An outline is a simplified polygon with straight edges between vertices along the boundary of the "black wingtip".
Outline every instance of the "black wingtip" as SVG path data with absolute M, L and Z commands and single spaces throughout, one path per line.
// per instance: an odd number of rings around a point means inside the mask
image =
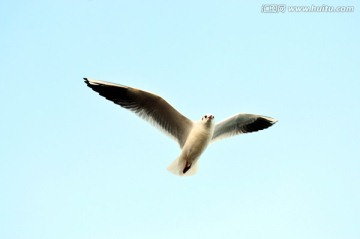
M 91 85 L 89 80 L 87 79 L 89 78 L 83 78 L 83 79 L 86 84 L 86 85 L 90 87 L 90 85 Z
M 245 132 L 255 132 L 257 131 L 266 129 L 270 127 L 276 123 L 277 121 L 269 117 L 259 117 L 252 123 L 244 126 Z

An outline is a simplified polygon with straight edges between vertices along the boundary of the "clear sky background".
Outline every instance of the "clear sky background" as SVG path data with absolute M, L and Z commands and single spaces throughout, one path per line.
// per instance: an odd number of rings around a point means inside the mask
M 261 13 L 261 5 L 274 2 L 254 1 L 246 4 L 236 0 L 213 1 L 138 1 L 46 1 L 0 1 L 0 95 L 1 99 L 0 150 L 0 239 L 57 239 L 152 238 L 157 239 L 182 238 L 319 239 L 360 239 L 360 82 L 360 22 L 358 1 L 341 1 L 341 5 L 355 5 L 355 13 Z M 190 119 L 197 120 L 205 113 L 213 113 L 217 121 L 239 112 L 260 114 L 276 118 L 280 121 L 268 130 L 234 137 L 210 145 L 200 160 L 199 172 L 195 177 L 181 178 L 168 173 L 165 167 L 181 153 L 177 144 L 158 130 L 136 116 L 99 96 L 83 83 L 83 76 L 132 86 L 159 94 Z M 286 5 L 312 4 L 337 6 L 334 1 L 291 2 Z

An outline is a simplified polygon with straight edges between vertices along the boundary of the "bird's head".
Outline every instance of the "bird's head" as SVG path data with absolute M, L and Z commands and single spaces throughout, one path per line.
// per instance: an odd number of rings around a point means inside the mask
M 208 124 L 211 124 L 213 122 L 214 116 L 211 114 L 207 114 L 203 116 L 201 120 L 201 122 Z

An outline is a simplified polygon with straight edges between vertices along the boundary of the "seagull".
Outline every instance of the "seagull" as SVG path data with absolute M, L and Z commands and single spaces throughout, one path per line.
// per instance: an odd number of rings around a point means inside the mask
M 172 173 L 179 176 L 190 176 L 196 174 L 198 170 L 198 161 L 201 155 L 210 143 L 221 139 L 240 134 L 254 132 L 268 128 L 277 122 L 275 118 L 253 114 L 247 114 L 241 113 L 230 117 L 216 124 L 214 121 L 214 115 L 210 114 L 203 115 L 199 121 L 192 121 L 183 115 L 161 97 L 153 93 L 127 86 L 88 78 L 84 78 L 85 84 L 100 95 L 118 105 L 135 113 L 135 114 L 156 126 L 177 141 L 181 149 L 180 156 L 171 163 L 167 168 Z

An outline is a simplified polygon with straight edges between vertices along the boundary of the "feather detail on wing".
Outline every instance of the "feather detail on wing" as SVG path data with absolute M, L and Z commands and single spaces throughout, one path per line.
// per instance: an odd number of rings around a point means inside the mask
M 249 114 L 237 114 L 216 124 L 214 132 L 212 139 L 212 142 L 228 137 L 244 133 L 254 132 L 265 129 L 271 126 L 277 122 L 277 120 L 270 117 L 263 116 L 259 115 Z
M 84 78 L 86 84 L 92 89 L 97 92 L 102 96 L 120 106 L 129 110 L 158 127 L 171 136 L 176 139 L 181 147 L 183 146 L 190 131 L 194 123 L 180 113 L 161 97 L 152 93 L 138 89 L 122 85 L 101 81 Z

